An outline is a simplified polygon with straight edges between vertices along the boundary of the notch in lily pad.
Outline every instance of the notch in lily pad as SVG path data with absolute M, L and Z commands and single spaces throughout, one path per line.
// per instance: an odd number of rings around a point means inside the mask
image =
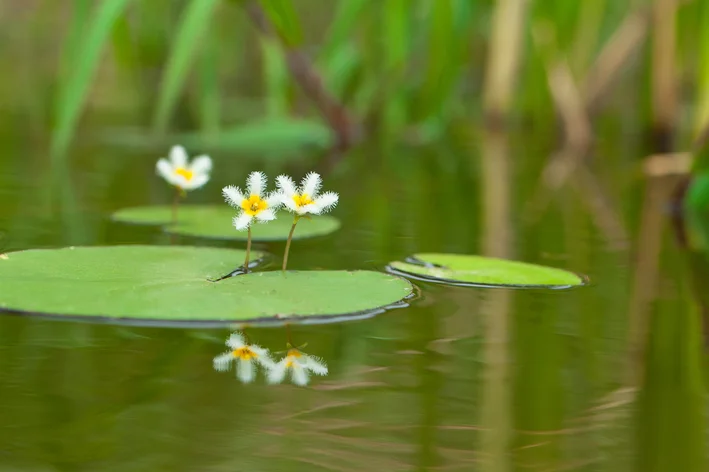
M 405 262 L 397 261 L 391 262 L 388 267 L 388 272 L 419 280 L 452 285 L 486 287 L 531 288 L 565 289 L 583 285 L 587 282 L 584 277 L 569 271 L 551 267 L 510 260 L 472 255 L 434 253 L 421 253 L 409 258 Z
M 406 305 L 413 292 L 413 286 L 408 280 L 389 274 L 371 271 L 278 271 L 253 273 L 212 281 L 240 267 L 245 255 L 245 251 L 212 247 L 126 245 L 118 246 L 28 250 L 8 253 L 6 259 L 0 260 L 0 311 L 57 318 L 136 325 L 219 327 L 334 322 L 371 317 L 387 309 Z M 253 251 L 254 259 L 263 254 Z
M 180 207 L 177 225 L 172 225 L 172 205 L 141 206 L 125 208 L 117 211 L 111 216 L 113 220 L 121 223 L 155 226 L 161 226 L 166 233 L 194 237 L 221 240 L 247 241 L 247 233 L 235 231 L 232 221 L 235 214 L 233 209 L 226 205 L 184 205 Z M 311 217 L 300 224 L 297 232 L 293 235 L 293 239 L 303 239 L 328 235 L 338 230 L 341 225 L 337 218 L 325 215 Z M 284 218 L 280 218 L 261 225 L 255 225 L 252 230 L 252 240 L 265 242 L 270 241 L 286 241 L 291 228 L 292 222 Z

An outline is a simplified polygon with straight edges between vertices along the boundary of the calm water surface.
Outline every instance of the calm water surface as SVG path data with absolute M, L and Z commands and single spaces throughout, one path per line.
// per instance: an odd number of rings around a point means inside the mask
M 666 222 L 664 199 L 673 182 L 642 180 L 636 166 L 639 157 L 621 146 L 604 143 L 602 154 L 551 192 L 537 178 L 555 147 L 548 143 L 527 144 L 525 136 L 487 136 L 481 133 L 463 143 L 382 151 L 375 146 L 351 152 L 326 180 L 327 188 L 341 192 L 340 206 L 332 213 L 343 221 L 343 229 L 329 237 L 295 242 L 289 268 L 383 269 L 386 263 L 422 251 L 486 254 L 565 268 L 590 276 L 590 286 L 568 291 L 481 289 L 417 283 L 422 295 L 409 306 L 365 321 L 293 328 L 294 341 L 329 362 L 330 376 L 314 379 L 310 386 L 242 384 L 232 374 L 213 371 L 212 358 L 223 351 L 227 330 L 141 328 L 73 323 L 17 316 L 0 316 L 0 471 L 412 471 L 552 471 L 705 470 L 706 436 L 703 351 L 700 322 L 684 257 Z M 0 219 L 8 250 L 57 246 L 140 243 L 169 244 L 158 230 L 112 224 L 107 215 L 123 206 L 169 202 L 171 191 L 154 174 L 154 163 L 161 153 L 93 145 L 78 146 L 67 175 L 49 172 L 46 158 L 32 146 L 7 142 L 0 158 Z M 250 170 L 266 168 L 272 176 L 285 170 L 299 177 L 309 169 L 307 162 L 263 163 L 250 157 L 215 154 L 216 176 L 205 188 L 188 196 L 191 203 L 218 202 L 222 185 L 241 183 Z M 250 336 L 274 351 L 286 346 L 283 328 L 251 329 Z M 280 258 L 283 244 L 259 246 Z M 181 244 L 208 245 L 209 241 L 183 238 Z

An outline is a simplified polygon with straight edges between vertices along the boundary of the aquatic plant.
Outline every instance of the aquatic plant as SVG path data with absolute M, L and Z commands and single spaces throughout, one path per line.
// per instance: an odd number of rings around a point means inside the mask
M 243 333 L 236 332 L 231 334 L 225 343 L 231 350 L 215 357 L 213 361 L 214 369 L 218 371 L 228 371 L 232 363 L 236 362 L 236 375 L 242 382 L 247 383 L 251 382 L 255 378 L 256 368 L 257 364 L 266 369 L 271 369 L 275 363 L 271 358 L 268 350 L 257 345 L 248 343 Z
M 252 172 L 247 179 L 246 193 L 243 193 L 239 187 L 231 186 L 224 187 L 222 192 L 227 203 L 240 210 L 239 214 L 233 218 L 233 225 L 239 231 L 248 230 L 246 254 L 243 271 L 248 272 L 248 268 L 251 245 L 251 223 L 255 220 L 261 223 L 265 223 L 276 219 L 276 211 L 282 203 L 281 195 L 277 191 L 266 193 L 267 177 L 263 172 Z
M 310 172 L 303 179 L 298 188 L 291 177 L 285 175 L 281 175 L 276 178 L 277 185 L 280 193 L 282 203 L 287 210 L 295 214 L 293 222 L 286 244 L 283 260 L 282 270 L 286 270 L 290 246 L 295 228 L 300 218 L 312 214 L 318 215 L 329 211 L 336 206 L 339 197 L 337 193 L 329 191 L 322 194 L 318 194 L 323 183 L 320 175 L 314 172 Z
M 175 198 L 173 202 L 172 217 L 172 224 L 177 223 L 177 214 L 180 197 L 184 197 L 187 191 L 191 191 L 200 188 L 206 184 L 209 180 L 212 167 L 212 161 L 210 157 L 206 155 L 197 156 L 190 164 L 187 153 L 181 145 L 176 145 L 171 148 L 168 159 L 161 158 L 157 161 L 156 168 L 157 173 L 167 181 L 168 183 L 176 188 Z
M 267 379 L 269 383 L 274 384 L 281 383 L 289 373 L 293 382 L 297 385 L 303 386 L 307 385 L 310 379 L 310 373 L 317 375 L 323 376 L 328 374 L 328 369 L 323 359 L 305 353 L 297 348 L 291 347 L 288 351 L 286 356 L 270 368 Z

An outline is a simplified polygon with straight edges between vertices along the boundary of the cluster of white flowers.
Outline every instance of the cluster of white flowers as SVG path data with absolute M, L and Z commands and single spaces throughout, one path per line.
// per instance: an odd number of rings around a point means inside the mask
M 234 333 L 227 339 L 226 344 L 230 350 L 215 357 L 213 363 L 215 370 L 220 371 L 226 371 L 230 369 L 232 362 L 236 363 L 236 375 L 244 383 L 252 382 L 255 378 L 257 365 L 266 370 L 266 378 L 268 383 L 273 384 L 281 383 L 289 373 L 293 383 L 302 386 L 309 384 L 310 373 L 323 376 L 328 374 L 328 368 L 322 359 L 307 354 L 296 348 L 290 348 L 285 357 L 275 363 L 268 350 L 257 345 L 248 343 L 242 333 Z
M 302 181 L 300 186 L 296 186 L 292 178 L 283 174 L 276 178 L 277 190 L 266 193 L 267 177 L 263 172 L 252 172 L 247 178 L 246 192 L 242 192 L 239 187 L 231 186 L 224 187 L 223 194 L 226 201 L 232 206 L 240 210 L 239 214 L 234 218 L 233 223 L 237 231 L 247 229 L 254 219 L 259 222 L 267 222 L 275 219 L 277 210 L 282 206 L 289 211 L 299 216 L 310 214 L 321 214 L 333 208 L 337 204 L 339 197 L 335 192 L 326 192 L 319 194 L 322 184 L 322 180 L 319 174 L 312 172 L 308 173 Z
M 339 198 L 337 193 L 330 191 L 319 194 L 323 182 L 319 174 L 310 171 L 298 187 L 290 176 L 281 175 L 276 178 L 277 189 L 266 193 L 267 177 L 263 172 L 253 172 L 248 176 L 245 193 L 237 186 L 225 186 L 222 191 L 224 197 L 229 204 L 239 210 L 239 214 L 233 220 L 234 227 L 240 231 L 247 229 L 253 221 L 266 222 L 276 219 L 278 210 L 281 206 L 298 216 L 324 213 L 335 207 Z M 183 146 L 176 145 L 171 148 L 168 159 L 162 158 L 158 160 L 155 171 L 168 182 L 182 192 L 194 190 L 202 187 L 209 181 L 212 164 L 210 156 L 200 155 L 190 162 Z

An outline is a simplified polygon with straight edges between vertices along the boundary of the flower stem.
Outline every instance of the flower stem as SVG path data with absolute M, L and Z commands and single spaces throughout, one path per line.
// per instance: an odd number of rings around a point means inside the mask
M 178 212 L 179 202 L 181 194 L 181 190 L 180 187 L 176 187 L 176 190 L 172 206 L 172 222 L 171 226 L 173 227 L 177 224 L 178 218 Z M 171 233 L 170 240 L 170 244 L 174 244 L 176 237 L 174 233 Z
M 284 271 L 286 270 L 292 238 L 295 228 L 299 219 L 299 215 L 296 215 L 289 233 L 285 249 L 283 260 L 282 270 Z
M 178 218 L 178 210 L 180 195 L 180 188 L 176 186 L 176 191 L 174 196 L 172 208 L 172 226 L 176 225 Z
M 247 242 L 246 255 L 244 265 L 244 273 L 248 273 L 249 269 L 249 262 L 251 246 L 251 241 L 252 237 L 251 232 L 251 226 L 249 226 L 248 229 L 247 238 Z

